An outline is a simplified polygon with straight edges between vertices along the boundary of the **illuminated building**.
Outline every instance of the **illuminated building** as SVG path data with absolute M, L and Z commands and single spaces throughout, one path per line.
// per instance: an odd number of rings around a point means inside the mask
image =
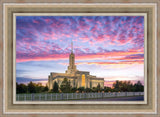
M 97 87 L 98 84 L 100 84 L 100 87 L 103 88 L 104 88 L 104 78 L 97 78 L 96 76 L 90 75 L 90 72 L 86 71 L 81 71 L 77 70 L 75 63 L 75 56 L 73 52 L 73 43 L 70 44 L 72 45 L 71 54 L 69 56 L 69 64 L 68 68 L 65 73 L 59 73 L 51 72 L 49 76 L 48 77 L 48 83 L 49 89 L 52 89 L 53 87 L 54 82 L 56 81 L 58 84 L 60 86 L 64 78 L 67 78 L 70 82 L 72 87 L 77 87 L 77 88 L 81 87 L 90 88 Z

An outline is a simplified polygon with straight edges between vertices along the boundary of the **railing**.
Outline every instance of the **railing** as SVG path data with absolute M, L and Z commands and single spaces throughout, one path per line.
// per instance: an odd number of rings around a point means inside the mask
M 16 100 L 19 101 L 52 101 L 73 100 L 89 99 L 100 99 L 112 97 L 121 97 L 136 96 L 143 96 L 144 94 L 144 92 L 113 92 L 109 93 L 41 93 L 25 94 L 16 94 Z

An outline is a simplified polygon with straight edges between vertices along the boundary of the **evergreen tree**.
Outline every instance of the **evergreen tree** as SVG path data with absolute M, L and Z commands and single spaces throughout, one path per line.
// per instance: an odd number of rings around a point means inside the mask
M 58 93 L 58 91 L 59 87 L 57 82 L 55 80 L 53 87 L 52 92 L 57 93 Z
M 64 93 L 70 93 L 71 92 L 71 88 L 70 81 L 69 82 L 67 78 L 64 78 L 64 79 L 61 84 L 60 86 L 60 90 Z
M 100 91 L 101 90 L 100 83 L 98 83 L 97 87 L 97 91 Z

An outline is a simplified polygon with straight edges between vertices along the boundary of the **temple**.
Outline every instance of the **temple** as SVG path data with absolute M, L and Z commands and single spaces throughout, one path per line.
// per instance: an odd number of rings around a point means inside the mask
M 75 63 L 75 54 L 73 52 L 73 42 L 71 42 L 71 54 L 69 56 L 69 64 L 68 69 L 64 72 L 66 73 L 59 73 L 51 72 L 49 76 L 48 77 L 48 86 L 50 90 L 53 88 L 53 85 L 55 81 L 57 82 L 59 86 L 60 86 L 64 78 L 67 78 L 70 82 L 72 87 L 80 88 L 78 87 L 90 88 L 97 87 L 98 83 L 102 89 L 103 87 L 104 89 L 104 78 L 99 78 L 95 76 L 89 74 L 91 73 L 87 71 L 81 71 L 77 70 Z

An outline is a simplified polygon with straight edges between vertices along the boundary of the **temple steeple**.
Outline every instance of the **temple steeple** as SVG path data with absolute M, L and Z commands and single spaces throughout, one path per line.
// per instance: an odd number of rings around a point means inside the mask
M 71 54 L 69 56 L 69 63 L 68 70 L 66 70 L 66 73 L 69 74 L 74 74 L 77 70 L 76 69 L 75 60 L 75 56 L 73 52 L 73 42 L 71 40 Z
M 71 53 L 73 53 L 73 42 L 71 40 Z

